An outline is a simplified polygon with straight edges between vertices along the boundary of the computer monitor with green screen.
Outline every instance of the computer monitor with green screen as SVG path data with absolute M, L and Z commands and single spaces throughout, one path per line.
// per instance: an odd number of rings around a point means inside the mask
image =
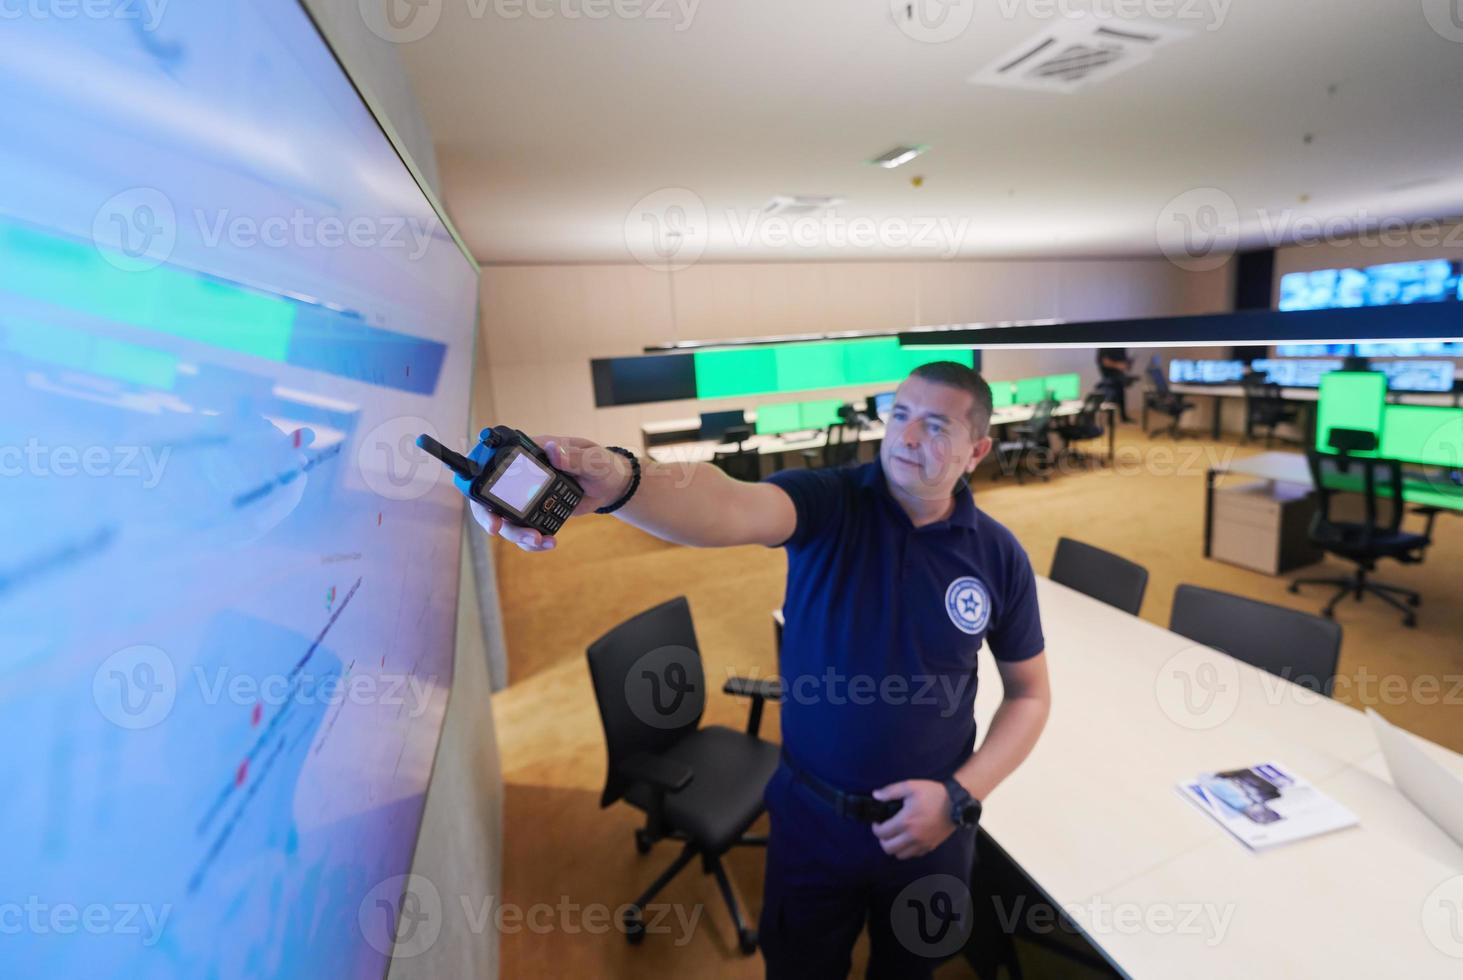
M 1047 379 L 1043 377 L 1019 379 L 1015 384 L 1015 403 L 1023 405 L 1035 404 L 1044 400 L 1047 396 Z
M 1384 410 L 1379 453 L 1384 457 L 1420 465 L 1445 467 L 1452 469 L 1463 468 L 1463 408 L 1407 405 L 1387 405 Z
M 1078 373 L 1066 373 L 1046 376 L 1045 380 L 1046 390 L 1055 398 L 1060 401 L 1069 401 L 1081 399 L 1081 379 Z
M 789 403 L 762 405 L 756 409 L 755 429 L 757 434 L 775 435 L 783 432 L 794 431 L 801 428 L 799 403 Z
M 1384 374 L 1373 372 L 1348 372 L 1336 371 L 1324 375 L 1320 382 L 1316 429 L 1316 448 L 1322 452 L 1334 452 L 1329 443 L 1329 435 L 1332 428 L 1342 428 L 1366 431 L 1380 434 L 1387 382 Z M 1371 456 L 1375 453 L 1354 453 L 1358 455 Z
M 838 410 L 844 404 L 843 399 L 826 399 L 799 403 L 800 429 L 821 429 L 839 422 Z
M 1005 381 L 990 382 L 993 408 L 997 409 L 1015 404 L 1015 386 L 1013 382 Z

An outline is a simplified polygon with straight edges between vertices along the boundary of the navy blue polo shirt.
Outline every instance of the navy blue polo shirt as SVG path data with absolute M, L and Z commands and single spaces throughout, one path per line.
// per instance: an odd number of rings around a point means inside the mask
M 1033 571 L 1025 552 L 1010 531 L 976 508 L 968 487 L 957 485 L 955 507 L 949 519 L 916 528 L 889 491 L 880 461 L 856 467 L 781 471 L 767 479 L 788 493 L 798 514 L 795 532 L 784 544 L 789 561 L 780 670 L 786 688 L 781 711 L 783 748 L 794 763 L 849 792 L 865 793 L 901 779 L 945 779 L 974 751 L 977 654 L 984 640 L 999 661 L 1020 661 L 1044 651 Z

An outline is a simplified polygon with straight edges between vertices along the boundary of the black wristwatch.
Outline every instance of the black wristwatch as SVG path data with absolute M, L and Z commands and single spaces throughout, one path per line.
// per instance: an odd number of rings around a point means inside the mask
M 951 803 L 950 817 L 953 824 L 958 828 L 973 828 L 977 826 L 981 814 L 982 806 L 957 780 L 952 777 L 943 782 Z

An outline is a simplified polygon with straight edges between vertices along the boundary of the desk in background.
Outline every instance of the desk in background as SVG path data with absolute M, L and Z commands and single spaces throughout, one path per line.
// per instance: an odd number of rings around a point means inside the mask
M 1261 453 L 1223 466 L 1210 467 L 1206 473 L 1204 537 L 1204 557 L 1213 557 L 1216 511 L 1216 484 L 1223 477 L 1229 475 L 1245 476 L 1275 485 L 1280 484 L 1302 489 L 1307 493 L 1314 487 L 1306 456 L 1302 453 L 1281 451 Z M 1410 474 L 1404 470 L 1403 500 L 1420 507 L 1430 507 L 1463 512 L 1463 487 L 1451 487 L 1439 481 L 1431 482 Z M 1277 570 L 1282 571 L 1297 564 L 1290 564 Z
M 697 439 L 700 426 L 699 418 L 687 418 L 643 424 L 641 428 L 643 446 L 647 457 L 661 463 L 710 461 L 718 450 L 727 451 L 735 448 L 734 444 Z M 741 443 L 746 450 L 754 450 L 761 456 L 780 457 L 784 454 L 824 446 L 825 432 L 793 439 L 780 435 L 755 435 Z M 992 414 L 991 428 L 1028 422 L 1036 410 L 1030 405 L 1014 405 L 996 409 Z M 1110 464 L 1115 457 L 1115 403 L 1104 403 L 1102 409 L 1106 417 L 1108 450 L 1107 459 Z M 882 442 L 885 428 L 883 421 L 874 420 L 858 432 L 858 442 Z M 1052 413 L 1053 419 L 1080 414 L 1082 400 L 1060 402 Z M 755 421 L 755 412 L 748 412 L 748 423 Z
M 1244 399 L 1245 393 L 1243 385 L 1235 384 L 1204 385 L 1199 384 L 1175 383 L 1169 385 L 1169 390 L 1176 394 L 1208 397 L 1212 400 L 1211 437 L 1218 441 L 1221 431 L 1222 407 L 1226 399 Z M 1299 403 L 1307 408 L 1306 421 L 1301 427 L 1308 440 L 1314 435 L 1315 406 L 1319 399 L 1319 389 L 1306 387 L 1284 387 L 1279 394 L 1285 400 Z M 1454 395 L 1446 393 L 1408 393 L 1390 392 L 1387 401 L 1396 404 L 1439 406 L 1455 406 Z M 1145 404 L 1142 420 L 1146 432 L 1147 409 Z

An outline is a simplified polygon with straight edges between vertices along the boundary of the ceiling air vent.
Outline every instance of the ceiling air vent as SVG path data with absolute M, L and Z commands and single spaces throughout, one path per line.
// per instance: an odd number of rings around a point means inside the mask
M 1064 20 L 1000 57 L 967 79 L 973 84 L 1049 92 L 1074 92 L 1112 77 L 1149 59 L 1157 48 L 1191 33 L 1185 29 L 1088 17 Z
M 820 195 L 795 195 L 791 196 L 775 196 L 762 208 L 762 213 L 768 216 L 775 215 L 789 217 L 797 217 L 815 214 L 832 208 L 842 203 L 844 199 L 836 196 Z

